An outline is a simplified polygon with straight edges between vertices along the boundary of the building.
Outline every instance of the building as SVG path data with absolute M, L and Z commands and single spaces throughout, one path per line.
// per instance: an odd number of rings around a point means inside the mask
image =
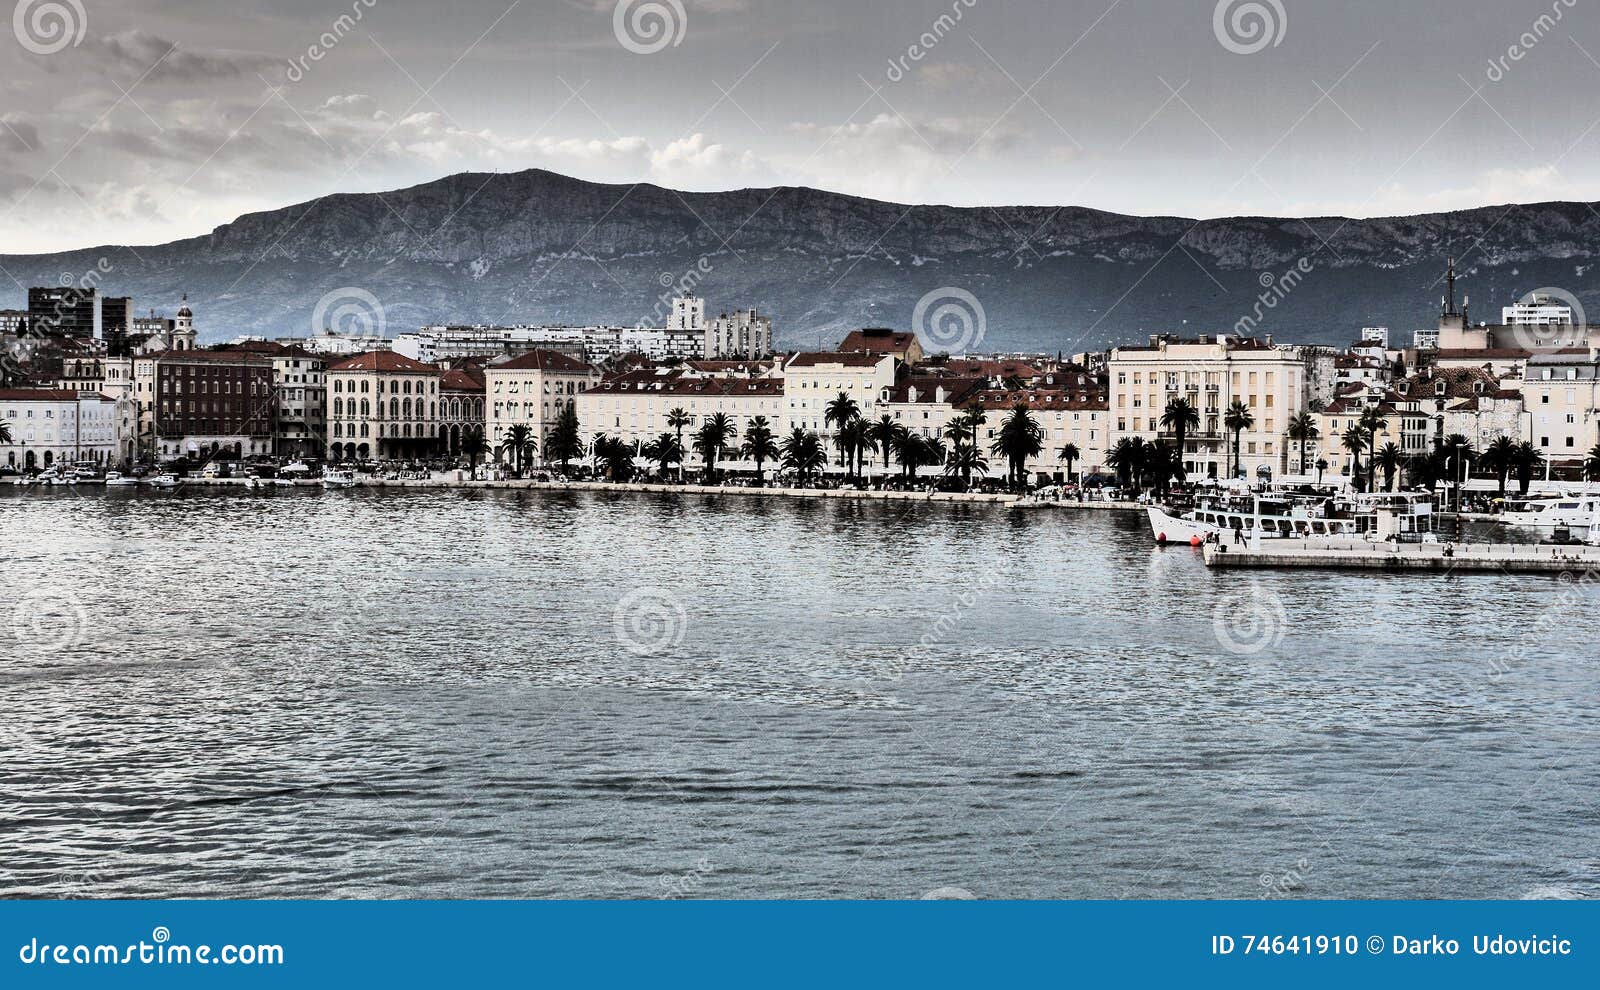
M 1600 376 L 1600 348 L 1589 352 L 1533 356 L 1520 383 L 1528 419 L 1529 439 L 1554 466 L 1559 462 L 1581 459 L 1600 441 Z
M 460 455 L 462 438 L 472 432 L 484 433 L 486 429 L 486 383 L 481 369 L 468 366 L 443 370 L 440 386 L 439 433 L 442 448 L 452 456 Z
M 1026 470 L 1031 477 L 1046 476 L 1057 483 L 1069 480 L 1065 464 L 1059 454 L 1069 443 L 1079 451 L 1071 472 L 1074 478 L 1098 473 L 1104 469 L 1108 447 L 1108 395 L 1091 376 L 1084 376 L 1087 383 L 1079 387 L 1027 388 L 1014 390 L 994 389 L 981 392 L 976 400 L 987 416 L 978 442 L 991 461 L 991 474 L 1003 474 L 1007 467 L 1004 456 L 992 454 L 992 447 L 1005 418 L 1019 406 L 1026 408 L 1043 430 L 1043 450 L 1026 463 Z
M 101 309 L 102 338 L 105 342 L 106 352 L 109 356 L 120 358 L 131 356 L 131 341 L 134 333 L 133 328 L 134 313 L 132 299 L 128 297 L 107 297 L 102 300 Z
M 69 286 L 60 287 L 33 287 L 28 289 L 28 317 L 31 334 L 43 337 L 71 337 L 83 339 L 102 339 L 102 298 L 96 288 Z
M 925 357 L 921 344 L 915 333 L 898 331 L 884 328 L 866 328 L 850 332 L 840 344 L 838 350 L 842 352 L 892 355 L 903 363 L 913 365 L 920 364 Z
M 1509 326 L 1536 326 L 1540 327 L 1569 326 L 1573 325 L 1573 315 L 1571 306 L 1564 303 L 1553 302 L 1549 296 L 1542 295 L 1502 308 L 1502 324 Z
M 328 407 L 327 455 L 330 460 L 402 459 L 435 453 L 438 445 L 438 410 L 442 372 L 437 366 L 419 362 L 388 350 L 377 350 L 345 359 L 326 368 Z
M 119 435 L 118 401 L 97 393 L 55 389 L 17 388 L 0 390 L 0 419 L 9 429 L 11 440 L 0 444 L 0 464 L 9 470 L 26 471 L 46 468 L 58 464 L 93 463 L 102 467 L 113 465 L 125 460 L 131 448 L 131 437 Z
M 27 310 L 0 309 L 0 335 L 13 336 L 22 336 L 28 334 L 28 315 Z
M 1365 327 L 1361 329 L 1360 341 L 1364 344 L 1375 345 L 1381 352 L 1389 349 L 1390 333 L 1388 327 Z
M 683 427 L 684 446 L 690 449 L 692 433 L 708 418 L 722 412 L 730 418 L 741 435 L 750 418 L 765 416 L 774 435 L 780 437 L 786 432 L 784 413 L 784 380 L 774 378 L 692 377 L 680 374 L 643 371 L 612 377 L 588 387 L 576 396 L 576 407 L 586 446 L 601 434 L 641 447 L 666 433 L 677 434 L 668 417 L 674 410 L 681 410 L 688 415 L 688 424 Z M 685 453 L 692 460 L 692 450 Z
M 575 406 L 578 394 L 600 382 L 600 373 L 594 366 L 560 353 L 539 349 L 486 367 L 486 439 L 497 452 L 513 425 L 522 425 L 530 428 L 542 454 L 549 434 L 565 406 Z
M 290 337 L 278 338 L 276 342 L 288 346 L 298 346 L 311 353 L 335 357 L 344 357 L 391 349 L 392 342 L 386 338 L 371 334 L 342 334 L 326 328 L 322 332 L 303 337 Z
M 1172 433 L 1160 423 L 1169 400 L 1185 398 L 1200 416 L 1200 428 L 1187 431 L 1183 461 L 1190 477 L 1228 477 L 1235 469 L 1253 479 L 1276 477 L 1291 465 L 1298 468 L 1286 435 L 1290 419 L 1308 407 L 1307 377 L 1299 348 L 1274 346 L 1270 339 L 1202 335 L 1188 340 L 1171 335 L 1153 335 L 1147 345 L 1114 348 L 1108 360 L 1111 446 L 1124 437 L 1141 436 L 1148 442 Z M 1237 400 L 1250 412 L 1252 423 L 1239 434 L 1239 465 L 1233 465 L 1234 434 L 1225 426 L 1229 408 Z
M 169 350 L 153 357 L 154 402 L 152 420 L 154 454 L 163 461 L 183 457 L 196 459 L 261 457 L 272 453 L 275 406 L 272 383 L 272 362 L 263 355 L 233 351 Z
M 272 383 L 274 396 L 273 451 L 277 456 L 297 458 L 320 457 L 324 451 L 327 432 L 326 409 L 326 357 L 300 348 L 261 340 L 252 340 L 228 345 L 226 350 L 259 354 L 272 362 Z
M 854 400 L 861 416 L 869 420 L 879 418 L 885 390 L 896 384 L 898 360 L 893 354 L 864 352 L 805 352 L 793 355 L 785 364 L 783 373 L 786 423 L 790 429 L 799 428 L 822 435 L 830 447 L 837 424 L 828 422 L 826 415 L 827 407 L 842 394 Z
M 706 324 L 703 335 L 702 355 L 708 359 L 743 359 L 752 360 L 767 357 L 773 350 L 772 318 L 758 315 L 754 309 L 721 315 Z

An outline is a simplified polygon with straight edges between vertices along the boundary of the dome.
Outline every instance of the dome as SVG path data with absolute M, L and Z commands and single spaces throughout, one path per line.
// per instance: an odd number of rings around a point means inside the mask
M 193 318 L 193 312 L 187 304 L 187 295 L 183 295 L 183 304 L 177 313 L 177 317 L 182 318 Z

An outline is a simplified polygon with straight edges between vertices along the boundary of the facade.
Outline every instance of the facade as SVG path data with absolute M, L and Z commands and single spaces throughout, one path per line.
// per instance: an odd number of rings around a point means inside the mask
M 275 405 L 273 396 L 271 360 L 261 355 L 236 351 L 169 350 L 153 358 L 153 402 L 152 419 L 154 452 L 158 459 L 262 456 L 272 454 Z
M 1153 336 L 1147 346 L 1114 348 L 1108 361 L 1111 446 L 1123 437 L 1140 436 L 1149 441 L 1171 433 L 1159 423 L 1169 400 L 1184 397 L 1199 413 L 1201 426 L 1188 432 L 1182 458 L 1190 477 L 1226 478 L 1234 467 L 1252 480 L 1279 476 L 1291 463 L 1291 446 L 1286 437 L 1289 420 L 1308 407 L 1307 377 L 1299 348 L 1273 346 L 1270 340 L 1224 336 L 1182 340 L 1170 335 Z M 1239 435 L 1239 465 L 1232 464 L 1233 434 L 1225 427 L 1228 410 L 1236 399 L 1250 411 L 1254 423 Z
M 428 455 L 437 451 L 441 370 L 385 349 L 350 357 L 326 368 L 327 420 L 327 456 L 329 460 L 396 459 Z
M 1006 416 L 1019 405 L 1027 408 L 1043 430 L 1043 450 L 1025 464 L 1031 477 L 1045 475 L 1058 482 L 1070 480 L 1059 452 L 1070 443 L 1080 452 L 1071 472 L 1074 477 L 1099 473 L 1105 466 L 1109 433 L 1107 427 L 1108 407 L 1107 394 L 1096 385 L 1076 390 L 1064 388 L 1028 388 L 1017 390 L 987 390 L 978 397 L 978 405 L 987 413 L 980 443 L 990 460 L 990 475 L 1003 474 L 1007 467 L 1003 455 L 992 454 L 991 449 Z
M 0 422 L 6 423 L 12 438 L 9 443 L 0 443 L 0 466 L 16 471 L 37 470 L 60 464 L 91 462 L 104 468 L 122 462 L 131 448 L 131 438 L 122 434 L 123 417 L 119 417 L 119 401 L 93 392 L 31 388 L 27 389 L 0 389 Z M 126 410 L 126 399 L 120 405 Z
M 842 393 L 855 400 L 861 416 L 870 421 L 881 416 L 885 390 L 896 384 L 897 359 L 892 354 L 824 352 L 794 354 L 784 366 L 785 421 L 789 429 L 798 428 L 820 434 L 831 448 L 837 424 L 827 422 L 826 407 Z
M 388 339 L 377 335 L 347 335 L 326 329 L 321 332 L 305 337 L 292 337 L 280 338 L 275 342 L 287 346 L 298 346 L 311 353 L 333 357 L 346 357 L 391 349 L 392 342 Z
M 575 405 L 578 393 L 600 382 L 600 373 L 592 365 L 552 351 L 534 350 L 504 362 L 490 365 L 485 369 L 486 397 L 486 439 L 496 452 L 512 427 L 518 425 L 529 426 L 542 454 L 549 433 L 566 405 Z
M 691 447 L 690 436 L 708 418 L 722 412 L 730 418 L 742 436 L 744 427 L 753 416 L 765 416 L 774 435 L 780 437 L 787 432 L 784 414 L 784 381 L 777 378 L 690 377 L 679 375 L 657 375 L 646 372 L 619 376 L 595 384 L 577 395 L 576 406 L 586 446 L 600 434 L 642 447 L 665 433 L 677 433 L 667 420 L 672 410 L 681 409 L 689 416 L 689 424 L 683 428 L 684 447 Z M 685 453 L 693 460 L 692 450 Z
M 462 437 L 474 430 L 484 432 L 486 428 L 486 385 L 481 373 L 473 369 L 450 369 L 443 372 L 440 385 L 439 430 L 441 445 L 447 453 L 453 456 L 460 454 Z
M 1600 441 L 1600 366 L 1600 350 L 1582 354 L 1538 355 L 1530 359 L 1521 387 L 1528 416 L 1529 439 L 1551 462 L 1581 459 Z
M 760 316 L 753 309 L 722 315 L 706 323 L 703 335 L 702 356 L 708 359 L 743 359 L 752 360 L 766 357 L 772 353 L 772 321 L 770 317 Z
M 31 333 L 43 337 L 69 337 L 83 339 L 102 339 L 102 298 L 97 289 L 72 286 L 58 287 L 33 287 L 28 290 L 28 316 Z

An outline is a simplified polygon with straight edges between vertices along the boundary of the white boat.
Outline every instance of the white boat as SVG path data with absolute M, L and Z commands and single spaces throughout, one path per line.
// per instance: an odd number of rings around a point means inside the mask
M 113 471 L 107 473 L 104 482 L 108 487 L 127 486 L 133 486 L 137 484 L 138 480 L 132 477 L 126 476 L 119 472 Z
M 354 487 L 358 484 L 355 471 L 347 469 L 331 469 L 323 471 L 323 487 L 330 489 L 345 489 Z
M 1227 541 L 1240 532 L 1246 540 L 1254 537 L 1259 523 L 1261 539 L 1318 538 L 1418 539 L 1432 529 L 1433 507 L 1431 497 L 1421 494 L 1372 493 L 1326 498 L 1312 498 L 1283 495 L 1201 497 L 1193 509 L 1179 513 L 1157 504 L 1146 507 L 1152 530 L 1158 544 L 1199 544 L 1214 534 Z
M 104 480 L 93 467 L 78 467 L 69 476 L 71 484 L 86 484 L 99 483 Z
M 174 489 L 180 486 L 182 482 L 180 478 L 174 474 L 168 473 L 162 473 L 150 480 L 149 484 L 158 489 Z
M 1566 494 L 1568 495 L 1512 499 L 1508 500 L 1499 520 L 1506 525 L 1547 535 L 1559 528 L 1577 531 L 1586 531 L 1600 519 L 1600 495 L 1588 494 Z

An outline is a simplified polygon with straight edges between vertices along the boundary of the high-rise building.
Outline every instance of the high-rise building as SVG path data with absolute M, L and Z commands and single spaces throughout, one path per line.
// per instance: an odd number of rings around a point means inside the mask
M 770 317 L 760 316 L 753 309 L 719 316 L 706 324 L 703 336 L 703 357 L 710 359 L 757 359 L 772 354 L 772 321 Z
M 28 290 L 28 311 L 31 333 L 40 336 L 102 339 L 102 299 L 97 289 L 74 286 L 59 287 L 33 287 Z
M 101 303 L 101 313 L 102 335 L 105 342 L 108 356 L 115 357 L 130 357 L 130 338 L 133 332 L 133 322 L 134 316 L 132 299 L 128 297 L 105 297 Z

